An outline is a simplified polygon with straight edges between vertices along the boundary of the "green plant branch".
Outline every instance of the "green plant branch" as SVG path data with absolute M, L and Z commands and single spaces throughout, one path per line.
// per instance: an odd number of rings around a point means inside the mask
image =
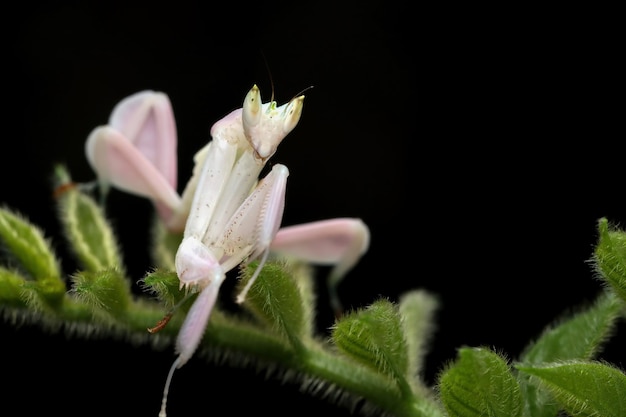
M 301 385 L 305 391 L 366 415 L 373 413 L 399 417 L 489 416 L 500 417 L 551 417 L 560 412 L 616 416 L 626 415 L 621 398 L 626 398 L 626 374 L 620 369 L 595 359 L 626 312 L 626 234 L 603 219 L 598 222 L 599 240 L 592 258 L 595 274 L 605 287 L 596 302 L 550 326 L 511 363 L 502 353 L 483 347 L 461 347 L 457 361 L 447 364 L 432 389 L 419 380 L 426 344 L 430 339 L 436 299 L 425 291 L 415 290 L 402 295 L 398 304 L 383 298 L 337 319 L 327 340 L 314 333 L 315 305 L 312 268 L 283 259 L 272 259 L 263 265 L 239 311 L 227 311 L 216 304 L 196 355 L 204 360 L 275 371 L 273 376 Z M 0 243 L 12 267 L 0 266 L 0 315 L 14 325 L 36 324 L 46 331 L 62 331 L 87 338 L 109 337 L 133 343 L 171 349 L 196 295 L 179 290 L 179 279 L 171 269 L 180 237 L 154 225 L 152 253 L 160 257 L 153 262 L 158 266 L 141 279 L 146 295 L 131 294 L 130 278 L 126 274 L 115 235 L 101 207 L 91 196 L 71 184 L 69 177 L 62 169 L 57 173 L 63 184 L 58 200 L 60 219 L 81 269 L 64 279 L 50 240 L 24 217 L 6 208 L 0 208 Z M 240 271 L 239 289 L 243 288 L 259 266 L 255 262 Z
M 324 391 L 319 387 L 326 386 L 326 396 L 339 398 L 343 396 L 353 403 L 362 398 L 379 408 L 399 417 L 415 417 L 438 416 L 442 414 L 425 413 L 424 410 L 438 410 L 433 400 L 401 395 L 392 380 L 383 376 L 331 351 L 324 342 L 309 340 L 300 351 L 293 349 L 287 340 L 258 327 L 253 323 L 236 318 L 220 311 L 215 311 L 197 354 L 206 360 L 220 358 L 227 354 L 233 365 L 255 362 L 262 366 L 278 366 L 286 378 L 296 379 L 320 392 Z M 146 330 L 163 318 L 164 310 L 160 304 L 147 300 L 135 299 L 124 317 L 114 322 L 99 320 L 94 316 L 91 306 L 78 301 L 69 293 L 53 316 L 14 308 L 3 308 L 4 318 L 12 317 L 12 321 L 40 323 L 44 329 L 56 329 L 62 327 L 64 331 L 86 337 L 110 337 L 163 347 L 172 346 L 175 336 L 180 329 L 182 318 L 175 315 L 165 327 L 156 334 L 151 334 Z

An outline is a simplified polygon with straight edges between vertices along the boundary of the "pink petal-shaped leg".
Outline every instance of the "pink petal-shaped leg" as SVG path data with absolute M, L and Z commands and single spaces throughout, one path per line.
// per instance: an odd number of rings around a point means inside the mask
M 165 94 L 146 90 L 132 95 L 122 100 L 115 106 L 109 119 L 109 125 L 96 128 L 88 137 L 85 148 L 87 159 L 96 172 L 101 183 L 106 186 L 111 185 L 128 192 L 153 199 L 160 216 L 167 223 L 173 213 L 180 208 L 180 197 L 176 194 L 177 180 L 177 137 L 174 117 L 169 99 Z
M 166 417 L 166 407 L 169 390 L 174 371 L 184 365 L 194 353 L 200 342 L 207 326 L 212 311 L 216 301 L 220 286 L 223 280 L 223 275 L 213 279 L 210 284 L 201 291 L 188 313 L 177 337 L 176 346 L 176 350 L 179 355 L 170 368 L 163 393 L 162 404 L 159 416 Z
M 215 304 L 219 290 L 224 278 L 223 274 L 214 277 L 208 286 L 201 290 L 189 311 L 178 334 L 176 344 L 176 350 L 179 355 L 178 367 L 184 365 L 194 353 L 201 340 L 207 326 L 209 318 Z
M 146 90 L 134 94 L 125 98 L 115 106 L 109 120 L 109 125 L 119 131 L 130 140 L 133 144 L 155 167 L 167 180 L 172 187 L 177 188 L 177 135 L 174 115 L 168 96 L 163 93 Z
M 354 266 L 368 249 L 370 237 L 369 229 L 361 219 L 351 218 L 337 218 L 333 219 L 285 227 L 281 228 L 276 235 L 270 247 L 272 252 L 296 258 L 320 265 L 334 265 L 327 282 L 331 304 L 337 315 L 342 314 L 342 308 L 336 292 L 336 288 L 340 281 Z
M 111 184 L 120 189 L 138 195 L 147 197 L 155 201 L 161 213 L 169 218 L 169 214 L 180 206 L 180 198 L 175 190 L 155 166 L 120 132 L 109 126 L 102 126 L 93 130 L 86 141 L 86 152 L 90 163 L 98 175 L 100 181 Z

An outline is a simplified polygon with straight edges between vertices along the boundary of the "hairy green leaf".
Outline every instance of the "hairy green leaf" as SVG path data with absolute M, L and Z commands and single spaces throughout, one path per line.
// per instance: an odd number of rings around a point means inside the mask
M 82 268 L 88 271 L 94 272 L 110 268 L 124 268 L 115 235 L 102 209 L 92 197 L 82 192 L 72 184 L 68 173 L 61 167 L 57 167 L 56 174 L 59 187 L 63 192 L 57 194 L 58 213 L 67 239 Z
M 457 360 L 446 368 L 440 375 L 438 385 L 442 402 L 451 416 L 466 417 L 516 417 L 522 415 L 522 399 L 519 386 L 505 358 L 487 348 L 460 348 Z
M 601 349 L 612 333 L 619 319 L 623 303 L 613 294 L 607 291 L 601 294 L 591 306 L 546 329 L 537 341 L 527 347 L 519 359 L 524 365 L 538 365 L 548 362 L 577 359 L 592 359 Z M 549 392 L 544 391 L 522 374 L 520 380 L 522 390 L 526 399 L 526 410 L 532 415 L 544 417 L 554 416 L 558 410 Z
M 19 267 L 33 279 L 38 280 L 46 279 L 55 280 L 61 280 L 61 272 L 60 267 L 53 250 L 43 233 L 38 227 L 32 224 L 24 217 L 7 208 L 0 208 L 0 240 L 4 245 L 9 253 L 18 261 Z
M 26 306 L 26 298 L 24 294 L 25 288 L 24 286 L 25 278 L 15 271 L 0 267 L 0 306 L 22 307 Z
M 286 265 L 280 262 L 267 262 L 251 287 L 244 302 L 244 306 L 258 319 L 276 329 L 290 340 L 294 348 L 299 349 L 302 343 L 301 339 L 307 336 L 312 325 L 306 321 L 312 315 L 305 312 L 305 308 L 312 310 L 313 306 L 305 306 L 298 284 L 288 271 Z M 238 287 L 240 292 L 248 282 L 258 266 L 257 261 L 242 270 L 243 274 Z
M 144 289 L 154 293 L 167 307 L 172 308 L 184 298 L 185 292 L 180 290 L 180 282 L 175 271 L 164 270 L 160 269 L 156 269 L 148 273 L 141 281 L 140 281 L 144 288 Z
M 406 341 L 407 345 L 408 359 L 409 364 L 407 377 L 411 379 L 417 379 L 422 369 L 427 348 L 434 330 L 434 321 L 433 317 L 438 304 L 437 299 L 432 295 L 422 290 L 415 290 L 406 293 L 401 296 L 398 305 Z
M 622 300 L 626 301 L 626 232 L 617 229 L 617 228 L 610 226 L 606 218 L 602 218 L 599 222 L 598 227 L 600 236 L 593 258 L 598 277 L 608 284 L 618 295 Z
M 83 271 L 72 276 L 73 283 L 72 292 L 76 297 L 84 303 L 94 308 L 94 313 L 101 318 L 109 316 L 118 319 L 122 319 L 127 311 L 132 299 L 130 288 L 128 281 L 117 268 L 110 268 L 97 272 Z
M 626 375 L 614 366 L 598 362 L 572 361 L 564 363 L 557 363 L 539 366 L 516 366 L 517 369 L 535 377 L 549 390 L 564 410 L 574 416 L 583 416 L 622 417 L 626 415 Z
M 592 359 L 601 349 L 603 344 L 611 336 L 620 317 L 623 303 L 610 292 L 603 292 L 590 307 L 573 315 L 557 324 L 546 329 L 537 341 L 528 346 L 520 358 L 520 362 L 527 364 L 537 364 L 550 361 L 576 359 Z
M 398 307 L 386 299 L 380 299 L 364 309 L 352 312 L 337 321 L 332 330 L 332 338 L 337 347 L 345 354 L 355 360 L 386 375 L 397 382 L 402 391 L 407 391 L 407 376 L 409 372 L 409 362 L 404 331 Z

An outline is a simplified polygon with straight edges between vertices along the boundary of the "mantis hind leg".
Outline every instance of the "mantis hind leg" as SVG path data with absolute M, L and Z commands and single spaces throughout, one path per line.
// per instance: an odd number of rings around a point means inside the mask
M 344 277 L 356 264 L 369 247 L 370 234 L 369 229 L 361 219 L 355 218 L 338 218 L 285 227 L 279 230 L 270 247 L 271 251 L 284 256 L 297 258 L 317 265 L 329 265 L 333 267 L 327 279 L 327 285 L 330 303 L 337 317 L 343 315 L 343 308 L 337 292 L 337 287 Z

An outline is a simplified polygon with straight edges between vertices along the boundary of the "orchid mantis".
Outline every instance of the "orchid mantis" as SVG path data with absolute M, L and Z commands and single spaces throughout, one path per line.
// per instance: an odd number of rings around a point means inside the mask
M 367 250 L 369 243 L 369 228 L 358 218 L 340 218 L 281 228 L 288 168 L 281 164 L 275 164 L 267 175 L 259 180 L 259 175 L 282 141 L 296 126 L 300 120 L 304 99 L 303 94 L 280 106 L 274 101 L 262 103 L 259 89 L 254 85 L 245 97 L 242 108 L 233 111 L 214 124 L 210 131 L 212 139 L 194 157 L 195 164 L 192 177 L 180 197 L 176 191 L 176 129 L 171 104 L 165 94 L 148 90 L 129 96 L 115 106 L 107 125 L 98 127 L 91 132 L 86 143 L 86 155 L 101 184 L 150 198 L 166 227 L 173 232 L 183 230 L 183 237 L 175 257 L 175 267 L 181 288 L 197 291 L 198 295 L 184 321 L 176 340 L 177 356 L 167 376 L 160 416 L 164 417 L 168 390 L 174 370 L 181 367 L 192 357 L 203 335 L 226 274 L 240 264 L 259 260 L 257 269 L 237 298 L 238 303 L 242 303 L 271 252 L 299 258 L 315 264 L 334 265 L 328 279 L 332 305 L 337 310 L 341 309 L 334 288 Z

